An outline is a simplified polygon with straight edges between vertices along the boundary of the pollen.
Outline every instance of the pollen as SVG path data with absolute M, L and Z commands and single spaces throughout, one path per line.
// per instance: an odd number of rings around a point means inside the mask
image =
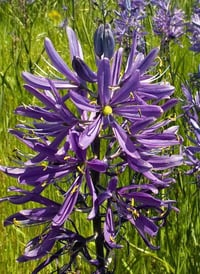
M 102 111 L 105 116 L 112 114 L 112 107 L 111 107 L 108 105 L 104 107 Z

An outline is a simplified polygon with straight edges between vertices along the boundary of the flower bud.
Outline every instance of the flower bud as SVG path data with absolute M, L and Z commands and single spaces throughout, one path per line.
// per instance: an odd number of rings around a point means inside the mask
M 107 58 L 111 59 L 114 53 L 115 42 L 114 39 L 110 24 L 104 24 L 106 25 L 101 24 L 95 32 L 94 37 L 94 47 L 96 55 L 97 55 L 100 59 L 102 55 Z
M 74 56 L 72 62 L 72 66 L 73 68 L 76 72 L 79 77 L 88 82 L 96 82 L 97 76 L 96 77 L 96 73 L 93 72 L 82 59 L 77 56 Z

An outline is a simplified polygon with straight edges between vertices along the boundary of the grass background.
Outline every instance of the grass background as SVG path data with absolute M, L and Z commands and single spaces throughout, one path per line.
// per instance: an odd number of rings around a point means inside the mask
M 50 70 L 44 60 L 46 57 L 43 44 L 45 37 L 49 37 L 64 60 L 69 63 L 69 55 L 68 44 L 65 29 L 57 27 L 66 17 L 69 24 L 76 32 L 83 48 L 85 61 L 95 69 L 93 49 L 93 34 L 102 16 L 101 12 L 88 0 L 48 1 L 37 0 L 31 5 L 27 5 L 25 0 L 14 0 L 7 3 L 0 3 L 0 32 L 1 36 L 0 49 L 0 119 L 1 123 L 0 130 L 0 165 L 12 165 L 11 159 L 16 152 L 16 148 L 24 150 L 24 146 L 8 133 L 8 128 L 13 128 L 20 118 L 13 114 L 15 108 L 22 103 L 32 104 L 34 100 L 23 88 L 23 82 L 21 78 L 21 71 L 39 72 L 37 65 L 50 74 Z M 161 248 L 156 252 L 149 250 L 138 236 L 135 230 L 127 228 L 125 234 L 130 244 L 129 249 L 117 250 L 117 265 L 115 273 L 153 274 L 174 273 L 180 274 L 200 273 L 200 223 L 199 219 L 200 205 L 200 191 L 194 183 L 195 178 L 184 176 L 184 166 L 175 171 L 176 184 L 168 190 L 170 199 L 176 199 L 180 213 L 171 212 L 167 224 L 160 232 L 156 241 Z M 3 220 L 23 207 L 3 202 L 0 206 L 1 217 L 0 228 L 0 273 L 4 274 L 17 273 L 30 274 L 39 261 L 18 264 L 15 260 L 23 251 L 26 243 L 36 234 L 37 227 L 25 228 L 3 227 Z M 196 72 L 200 57 L 188 50 L 189 44 L 186 35 L 182 41 L 182 47 L 172 42 L 170 46 L 170 72 L 166 71 L 166 76 L 176 88 L 175 97 L 182 98 L 181 84 L 185 82 L 189 73 Z M 7 188 L 11 185 L 16 185 L 16 181 L 0 173 L 0 180 L 1 184 L 0 197 L 7 195 Z M 147 26 L 149 31 L 147 38 L 147 49 L 160 45 L 160 39 L 151 33 L 151 18 L 148 18 Z M 180 0 L 178 5 L 185 11 L 188 21 L 190 17 L 193 1 Z M 183 120 L 179 119 L 175 122 L 180 125 L 180 134 L 185 138 L 184 145 L 190 144 L 186 137 L 186 126 Z M 76 263 L 81 273 L 92 273 L 90 269 L 81 260 Z M 109 10 L 108 21 L 114 16 L 113 11 L 117 1 L 109 1 Z M 178 105 L 176 110 L 169 114 L 173 117 L 180 115 L 181 109 Z M 53 264 L 41 273 L 49 273 L 54 270 L 57 264 Z M 77 216 L 77 222 L 82 222 Z M 65 4 L 67 9 L 62 9 Z M 166 69 L 161 66 L 162 71 Z

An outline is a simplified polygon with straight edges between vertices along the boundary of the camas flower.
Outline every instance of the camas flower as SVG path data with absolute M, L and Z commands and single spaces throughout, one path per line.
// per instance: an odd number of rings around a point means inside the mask
M 146 15 L 145 12 L 145 6 L 148 4 L 144 2 L 146 1 L 125 0 L 121 0 L 123 1 L 118 1 L 118 6 L 119 4 L 120 11 L 115 11 L 115 12 L 117 16 L 115 20 L 114 21 L 114 33 L 116 40 L 119 44 L 124 46 L 130 44 L 131 39 L 134 31 L 136 31 L 138 34 L 139 41 L 142 41 L 142 37 L 144 34 L 144 28 L 142 22 Z
M 178 40 L 184 33 L 185 24 L 184 19 L 184 15 L 185 15 L 183 10 L 174 8 L 174 9 L 171 8 L 171 4 L 170 1 L 162 1 L 152 0 L 151 3 L 157 8 L 155 14 L 153 18 L 153 29 L 155 33 L 156 34 L 160 36 L 161 36 L 162 40 L 166 42 L 169 41 L 173 40 L 178 41 Z
M 188 128 L 187 135 L 191 143 L 192 144 L 185 147 L 185 151 L 184 151 L 186 159 L 185 161 L 186 165 L 190 167 L 191 169 L 187 171 L 187 174 L 191 175 L 192 174 L 196 175 L 196 182 L 198 186 L 200 182 L 200 177 L 199 173 L 200 169 L 200 159 L 199 155 L 200 151 L 200 121 L 199 117 L 200 105 L 200 94 L 199 90 L 194 94 L 193 95 L 193 90 L 189 86 L 183 86 L 183 88 L 182 89 L 186 99 L 184 102 L 183 111 L 184 109 L 184 117 L 185 117 L 188 124 Z
M 8 201 L 14 204 L 25 204 L 33 201 L 41 206 L 33 208 L 23 209 L 7 218 L 4 224 L 22 226 L 46 224 L 45 230 L 29 242 L 23 255 L 18 258 L 19 262 L 41 258 L 52 252 L 51 256 L 37 267 L 34 274 L 67 251 L 72 252 L 69 261 L 59 269 L 60 274 L 70 270 L 77 255 L 82 254 L 89 263 L 97 267 L 97 272 L 107 267 L 105 261 L 110 258 L 102 256 L 102 251 L 97 250 L 96 259 L 92 258 L 88 250 L 87 243 L 92 240 L 109 254 L 110 249 L 121 247 L 117 236 L 120 232 L 121 224 L 129 222 L 134 226 L 147 245 L 151 248 L 156 248 L 148 239 L 157 235 L 159 229 L 158 222 L 165 220 L 174 202 L 169 200 L 164 201 L 156 197 L 161 189 L 167 188 L 174 179 L 169 177 L 171 169 L 182 164 L 182 155 L 171 155 L 170 147 L 178 145 L 182 142 L 177 133 L 178 126 L 170 126 L 170 119 L 162 120 L 162 114 L 173 107 L 178 100 L 171 98 L 175 88 L 166 82 L 157 82 L 157 76 L 150 75 L 151 67 L 154 67 L 158 49 L 154 49 L 146 56 L 136 50 L 137 44 L 137 34 L 133 34 L 133 43 L 124 67 L 123 64 L 123 48 L 119 48 L 115 53 L 108 56 L 101 43 L 100 47 L 99 58 L 96 63 L 97 67 L 97 72 L 92 71 L 84 61 L 81 46 L 75 34 L 71 28 L 67 27 L 71 55 L 72 71 L 58 54 L 49 39 L 45 38 L 45 47 L 54 67 L 65 75 L 65 79 L 51 79 L 35 76 L 29 73 L 23 73 L 23 77 L 26 82 L 25 89 L 40 101 L 38 106 L 21 106 L 16 109 L 16 113 L 28 119 L 28 124 L 19 124 L 16 129 L 10 130 L 12 134 L 32 150 L 34 154 L 22 155 L 18 165 L 11 167 L 0 166 L 2 172 L 17 179 L 21 186 L 26 185 L 26 191 L 20 187 L 9 188 L 17 194 L 4 197 L 0 201 Z M 74 211 L 86 214 L 86 222 L 93 222 L 94 233 L 88 237 L 83 236 L 72 220 Z M 135 176 L 142 175 L 142 181 L 134 183 L 121 181 L 119 173 L 124 173 L 127 169 L 131 169 Z M 53 189 L 60 196 L 47 197 L 47 188 Z M 56 252 L 53 248 L 57 241 L 62 245 Z M 158 215 L 152 217 L 148 212 L 152 209 Z M 69 223 L 75 231 L 68 228 Z
M 191 22 L 187 25 L 188 29 L 187 29 L 189 33 L 189 38 L 191 45 L 190 50 L 191 50 L 198 53 L 199 51 L 200 53 L 200 8 L 195 6 L 194 10 L 193 8 L 193 13 L 191 18 Z
M 155 223 L 159 221 L 165 220 L 169 212 L 168 207 L 175 201 L 163 201 L 152 196 L 152 194 L 158 193 L 158 189 L 153 185 L 148 184 L 148 185 L 142 184 L 144 185 L 131 184 L 127 186 L 117 188 L 118 180 L 115 176 L 110 181 L 106 190 L 99 195 L 95 203 L 95 207 L 99 207 L 106 199 L 109 203 L 109 207 L 106 216 L 104 224 L 104 235 L 106 243 L 111 247 L 119 248 L 122 247 L 114 242 L 116 235 L 120 230 L 120 224 L 127 222 L 130 222 L 137 230 L 147 245 L 152 249 L 156 249 L 159 248 L 154 246 L 149 242 L 148 236 L 153 237 L 158 233 L 158 227 Z M 156 217 L 155 214 L 151 219 L 149 210 L 155 210 L 160 215 Z M 166 208 L 166 211 L 164 211 L 160 208 Z M 117 228 L 118 229 L 114 228 L 116 222 Z M 145 216 L 147 211 L 148 211 L 148 216 Z M 114 220 L 113 215 L 115 215 L 115 223 Z M 112 213 L 116 211 L 118 213 Z M 116 217 L 118 220 L 116 221 Z

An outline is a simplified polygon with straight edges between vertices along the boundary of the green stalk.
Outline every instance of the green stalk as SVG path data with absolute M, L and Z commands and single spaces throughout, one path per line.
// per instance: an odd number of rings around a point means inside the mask
M 102 236 L 101 214 L 99 208 L 98 211 L 94 219 L 93 220 L 93 227 L 94 233 L 96 236 L 95 243 L 96 251 L 96 255 L 98 262 L 99 260 L 100 266 L 99 264 L 99 269 L 104 269 L 105 265 L 104 253 L 103 234 Z M 100 176 L 99 172 L 93 171 L 91 173 L 92 179 L 94 183 L 95 190 L 98 196 L 98 192 L 97 185 L 98 185 L 100 180 Z M 93 146 L 93 150 L 94 154 L 98 157 L 99 160 L 100 154 L 100 139 L 97 137 L 94 142 Z M 102 270 L 100 274 L 104 274 L 106 270 Z

